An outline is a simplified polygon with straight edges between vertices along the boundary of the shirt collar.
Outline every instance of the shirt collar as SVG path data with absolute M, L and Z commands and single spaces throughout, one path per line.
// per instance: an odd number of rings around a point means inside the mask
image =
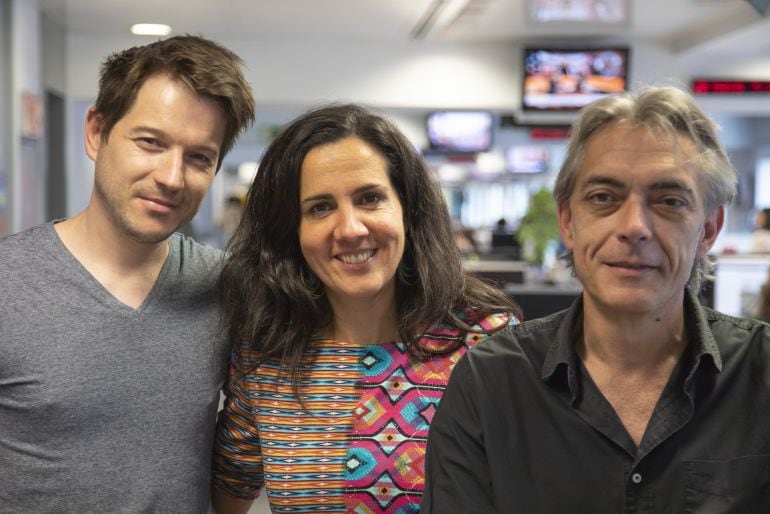
M 695 363 L 693 372 L 702 366 L 705 366 L 704 361 L 710 360 L 716 372 L 721 372 L 722 368 L 722 361 L 718 346 L 711 330 L 703 309 L 696 295 L 688 289 L 685 296 L 684 306 L 687 325 L 688 334 L 690 342 L 689 348 Z
M 541 378 L 546 382 L 552 385 L 567 387 L 572 393 L 573 401 L 577 392 L 577 374 L 580 364 L 574 347 L 582 332 L 583 306 L 582 293 L 577 298 L 566 312 L 557 331 L 554 340 L 546 354 L 541 371 Z
M 562 320 L 554 340 L 546 354 L 541 371 L 541 379 L 552 385 L 563 385 L 568 387 L 574 399 L 578 393 L 577 377 L 581 366 L 575 348 L 575 343 L 580 337 L 582 330 L 583 308 L 582 294 L 573 303 Z M 688 288 L 684 300 L 685 319 L 689 341 L 689 351 L 694 363 L 687 380 L 704 368 L 712 367 L 715 372 L 721 372 L 722 366 L 721 355 L 698 299 Z M 710 361 L 711 365 L 705 363 Z

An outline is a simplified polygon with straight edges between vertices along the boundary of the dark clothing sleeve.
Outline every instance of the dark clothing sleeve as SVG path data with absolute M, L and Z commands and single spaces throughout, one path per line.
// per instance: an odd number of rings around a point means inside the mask
M 475 395 L 476 388 L 468 359 L 462 359 L 455 368 L 430 428 L 426 459 L 426 480 L 421 510 L 423 514 L 472 513 L 487 514 L 494 512 L 493 491 L 483 440 L 483 433 Z

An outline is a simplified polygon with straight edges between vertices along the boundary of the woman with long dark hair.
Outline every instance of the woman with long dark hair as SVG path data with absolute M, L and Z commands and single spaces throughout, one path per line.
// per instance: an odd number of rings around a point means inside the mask
M 274 512 L 418 512 L 424 481 L 423 463 L 429 425 L 455 362 L 470 348 L 493 333 L 517 322 L 518 309 L 506 295 L 464 272 L 441 189 L 416 149 L 390 121 L 357 105 L 332 105 L 308 112 L 290 123 L 267 149 L 248 195 L 241 223 L 234 235 L 221 281 L 225 326 L 235 344 L 225 407 L 220 416 L 214 458 L 213 483 L 214 506 L 220 512 L 243 512 L 265 486 Z

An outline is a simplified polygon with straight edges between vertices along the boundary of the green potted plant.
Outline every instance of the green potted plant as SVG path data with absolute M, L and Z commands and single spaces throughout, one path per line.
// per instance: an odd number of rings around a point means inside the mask
M 550 190 L 544 187 L 533 194 L 526 212 L 520 222 L 517 237 L 522 245 L 525 261 L 542 267 L 546 250 L 551 242 L 558 241 L 560 237 L 555 201 Z

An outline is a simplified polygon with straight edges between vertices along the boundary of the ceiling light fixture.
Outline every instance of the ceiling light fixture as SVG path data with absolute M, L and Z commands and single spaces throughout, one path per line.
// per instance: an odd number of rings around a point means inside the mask
M 434 0 L 414 29 L 412 30 L 411 37 L 416 40 L 424 39 L 431 33 L 438 33 L 456 18 L 464 8 L 468 5 L 471 0 Z
M 171 28 L 169 25 L 161 24 L 139 23 L 131 26 L 131 33 L 135 35 L 156 36 L 165 36 L 171 33 Z

